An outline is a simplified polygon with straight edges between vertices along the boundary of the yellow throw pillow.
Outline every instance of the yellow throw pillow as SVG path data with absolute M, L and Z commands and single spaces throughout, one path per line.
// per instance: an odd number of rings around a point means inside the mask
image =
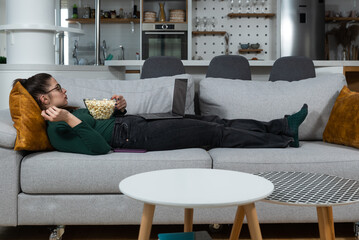
M 359 93 L 350 91 L 345 85 L 337 98 L 332 110 L 327 124 L 323 134 L 323 141 L 333 143 L 359 148 Z
M 20 82 L 17 82 L 13 88 L 10 93 L 9 102 L 10 111 L 13 122 L 15 127 L 17 131 L 17 135 L 14 150 L 42 151 L 45 150 L 53 150 L 53 147 L 51 145 L 46 132 L 46 125 L 45 121 L 41 115 L 41 110 L 37 103 L 34 99 L 28 92 L 21 84 Z

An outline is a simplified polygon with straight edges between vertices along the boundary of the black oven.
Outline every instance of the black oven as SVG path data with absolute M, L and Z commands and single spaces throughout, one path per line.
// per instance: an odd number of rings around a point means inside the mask
M 172 56 L 177 57 L 183 60 L 187 60 L 188 45 L 187 42 L 187 24 L 182 23 L 178 23 L 170 24 L 172 23 L 162 24 L 152 24 L 144 23 L 142 31 L 142 59 L 144 60 L 150 57 L 155 56 Z

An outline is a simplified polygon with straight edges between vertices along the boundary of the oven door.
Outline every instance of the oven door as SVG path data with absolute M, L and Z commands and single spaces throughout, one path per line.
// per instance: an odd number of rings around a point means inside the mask
M 150 57 L 155 56 L 171 56 L 179 58 L 183 60 L 187 60 L 187 31 L 177 31 L 179 32 L 171 31 L 144 31 L 142 34 L 142 59 L 144 60 Z

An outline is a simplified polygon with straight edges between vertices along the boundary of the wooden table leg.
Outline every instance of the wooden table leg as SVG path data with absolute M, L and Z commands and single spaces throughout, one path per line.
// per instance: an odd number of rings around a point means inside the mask
M 192 232 L 193 230 L 193 208 L 187 208 L 185 209 L 184 226 L 184 232 Z
M 322 240 L 334 240 L 335 238 L 335 232 L 334 227 L 333 214 L 332 207 L 330 206 L 328 207 L 317 207 L 318 225 L 319 226 L 320 238 Z
M 151 229 L 152 225 L 155 208 L 155 205 L 144 203 L 144 205 L 141 222 L 138 240 L 149 240 L 150 238 Z
M 256 210 L 254 202 L 243 206 L 246 216 L 250 233 L 251 237 L 252 240 L 262 240 L 262 237 L 259 224 Z
M 238 206 L 236 214 L 232 228 L 231 234 L 229 239 L 232 240 L 238 240 L 241 230 L 243 223 L 245 213 L 244 212 L 244 208 L 242 206 Z

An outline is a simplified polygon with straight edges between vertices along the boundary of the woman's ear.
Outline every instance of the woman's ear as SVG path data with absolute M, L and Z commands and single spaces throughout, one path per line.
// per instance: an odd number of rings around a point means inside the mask
M 40 106 L 40 108 L 48 106 L 50 103 L 50 98 L 46 95 L 41 95 L 39 98 L 40 101 L 42 106 Z

